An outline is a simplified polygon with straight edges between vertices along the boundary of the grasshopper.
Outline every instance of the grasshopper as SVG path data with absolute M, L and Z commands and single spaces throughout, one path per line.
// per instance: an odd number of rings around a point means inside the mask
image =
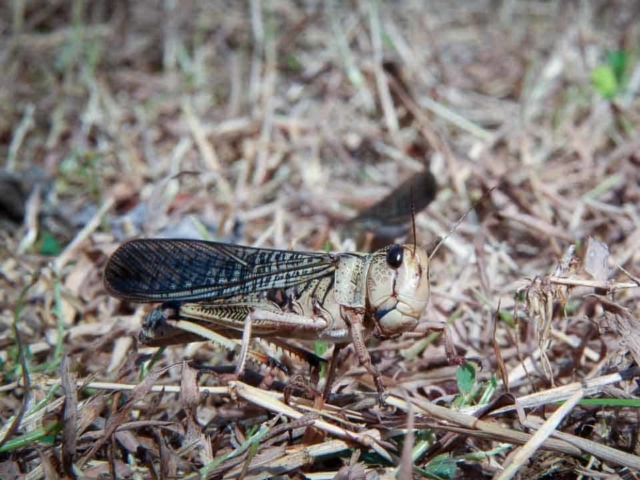
M 304 340 L 327 340 L 339 346 L 352 342 L 361 364 L 373 377 L 381 403 L 385 402 L 385 390 L 380 372 L 373 366 L 365 343 L 372 335 L 385 339 L 415 329 L 430 297 L 429 256 L 421 246 L 394 244 L 370 254 L 301 252 L 258 248 L 206 241 L 169 239 L 139 239 L 124 243 L 111 256 L 104 270 L 104 281 L 107 291 L 114 297 L 133 302 L 156 302 L 162 305 L 146 315 L 140 341 L 149 344 L 162 344 L 163 329 L 174 332 L 177 327 L 184 335 L 170 338 L 170 344 L 211 338 L 208 332 L 243 339 L 241 360 L 243 364 L 251 335 L 262 337 L 286 337 Z
M 325 387 L 325 399 L 329 396 L 333 372 L 340 347 L 352 343 L 360 362 L 373 377 L 382 404 L 385 394 L 381 375 L 372 363 L 365 343 L 370 337 L 391 338 L 406 332 L 421 330 L 443 330 L 447 357 L 451 363 L 461 363 L 462 359 L 457 356 L 446 325 L 424 322 L 417 328 L 419 320 L 428 303 L 430 295 L 429 264 L 437 248 L 428 256 L 425 249 L 415 244 L 415 212 L 427 206 L 435 196 L 438 185 L 430 171 L 426 169 L 402 184 L 387 196 L 343 225 L 352 233 L 361 229 L 366 244 L 381 244 L 403 234 L 410 214 L 413 221 L 413 245 L 393 244 L 371 253 L 320 253 L 261 249 L 217 242 L 166 239 L 129 241 L 118 248 L 105 266 L 104 281 L 108 292 L 118 298 L 134 302 L 162 303 L 145 317 L 140 337 L 142 343 L 155 346 L 210 339 L 232 350 L 236 345 L 230 339 L 242 339 L 240 357 L 236 370 L 238 376 L 243 370 L 251 336 L 268 337 L 269 341 L 311 361 L 309 353 L 280 342 L 281 337 L 304 340 L 326 340 L 334 343 L 334 356 Z

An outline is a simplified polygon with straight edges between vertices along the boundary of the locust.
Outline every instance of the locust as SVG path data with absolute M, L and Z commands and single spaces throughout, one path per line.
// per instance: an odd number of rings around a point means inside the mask
M 413 244 L 391 244 L 372 253 L 340 253 L 306 252 L 258 248 L 226 243 L 181 239 L 138 239 L 129 241 L 120 246 L 109 259 L 104 270 L 104 284 L 110 295 L 129 302 L 161 304 L 145 316 L 139 339 L 146 345 L 156 346 L 210 339 L 234 349 L 229 339 L 242 339 L 236 375 L 242 374 L 252 336 L 265 338 L 276 344 L 282 338 L 329 341 L 335 345 L 332 369 L 341 347 L 351 343 L 362 366 L 372 375 L 382 405 L 386 394 L 381 374 L 372 363 L 365 343 L 373 336 L 385 340 L 416 329 L 430 299 L 429 256 L 425 248 L 417 244 L 413 221 Z M 418 206 L 423 209 L 435 196 L 435 178 L 427 170 L 410 180 L 346 225 L 365 224 L 380 233 L 375 220 L 387 216 L 381 236 L 400 233 L 407 219 L 404 212 L 410 210 L 415 220 L 414 189 L 419 191 Z M 447 359 L 453 363 L 461 363 L 450 340 L 446 325 L 423 322 L 422 326 L 429 330 L 444 330 Z M 332 372 L 325 385 L 325 398 L 330 393 Z
M 380 398 L 384 399 L 385 391 L 381 375 L 372 363 L 365 343 L 371 337 L 388 338 L 415 329 L 430 297 L 429 258 L 425 249 L 417 245 L 393 244 L 370 254 L 301 252 L 260 248 L 197 240 L 163 239 L 136 239 L 124 243 L 110 257 L 104 271 L 104 283 L 109 294 L 123 300 L 140 303 L 152 302 L 162 304 L 145 317 L 141 338 L 143 343 L 156 343 L 162 325 L 185 327 L 185 322 L 228 336 L 284 337 L 305 340 L 324 340 L 339 344 L 353 343 L 359 362 L 373 377 Z M 171 341 L 194 341 L 201 331 L 192 329 L 182 338 Z

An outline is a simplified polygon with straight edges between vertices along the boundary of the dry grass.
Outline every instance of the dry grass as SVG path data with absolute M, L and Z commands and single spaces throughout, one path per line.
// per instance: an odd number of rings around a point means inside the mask
M 353 1 L 345 2 L 52 1 L 14 0 L 0 5 L 0 145 L 3 160 L 0 181 L 0 368 L 0 478 L 110 477 L 115 478 L 238 478 L 357 478 L 429 476 L 433 478 L 568 478 L 607 475 L 631 478 L 640 470 L 638 381 L 640 358 L 640 119 L 639 8 L 633 0 L 578 2 Z M 101 278 L 106 257 L 127 237 L 172 235 L 294 249 L 353 249 L 352 231 L 336 226 L 428 165 L 441 187 L 435 202 L 417 216 L 418 240 L 428 245 L 450 230 L 473 202 L 480 200 L 435 256 L 431 267 L 433 294 L 424 321 L 449 322 L 458 353 L 482 361 L 481 371 L 447 365 L 438 337 L 402 337 L 369 345 L 391 393 L 387 409 L 377 405 L 371 380 L 350 351 L 344 354 L 332 403 L 322 405 L 304 363 L 290 359 L 291 376 L 253 364 L 242 381 L 223 382 L 219 375 L 235 365 L 232 358 L 206 342 L 161 350 L 140 346 L 135 338 L 148 307 L 120 303 L 106 295 Z M 623 79 L 611 56 L 627 61 Z

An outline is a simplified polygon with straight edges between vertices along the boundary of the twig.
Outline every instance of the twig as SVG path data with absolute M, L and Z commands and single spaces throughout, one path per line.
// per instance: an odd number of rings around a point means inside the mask
M 603 289 L 611 292 L 617 290 L 640 287 L 638 283 L 634 282 L 620 283 L 607 282 L 592 280 L 573 278 L 567 278 L 551 276 L 545 278 L 549 283 L 574 287 L 580 286 L 598 289 Z
M 88 237 L 92 233 L 98 228 L 105 214 L 112 208 L 115 203 L 115 197 L 109 197 L 83 229 L 79 231 L 72 241 L 57 258 L 54 263 L 54 269 L 59 272 L 61 272 L 63 267 L 65 266 L 77 249 Z
M 214 147 L 207 138 L 204 130 L 199 119 L 197 117 L 190 102 L 190 100 L 185 98 L 182 103 L 182 109 L 184 113 L 190 130 L 194 138 L 196 144 L 203 158 L 204 162 L 208 169 L 217 172 L 221 170 L 220 162 Z
M 379 0 L 368 0 L 370 22 L 371 36 L 374 53 L 374 71 L 378 93 L 384 114 L 385 122 L 390 133 L 393 135 L 399 130 L 399 124 L 396 112 L 392 101 L 387 80 L 382 65 L 383 58 L 382 43 L 382 36 L 380 23 Z
M 34 104 L 29 104 L 25 107 L 23 116 L 14 134 L 10 144 L 7 158 L 6 169 L 13 172 L 16 168 L 17 158 L 19 150 L 23 143 L 28 133 L 34 125 L 33 116 L 35 109 Z
M 505 480 L 513 478 L 517 473 L 519 468 L 523 466 L 534 454 L 558 427 L 561 421 L 565 418 L 584 396 L 584 392 L 581 388 L 573 394 L 569 399 L 554 412 L 544 424 L 530 439 L 523 447 L 516 451 L 514 455 L 509 458 L 505 464 L 506 468 L 500 475 L 496 477 L 499 480 Z
M 26 206 L 25 223 L 27 227 L 27 231 L 24 237 L 22 238 L 18 247 L 18 254 L 22 254 L 25 252 L 36 242 L 39 229 L 39 223 L 38 221 L 41 210 L 42 201 L 42 188 L 41 184 L 35 184 Z

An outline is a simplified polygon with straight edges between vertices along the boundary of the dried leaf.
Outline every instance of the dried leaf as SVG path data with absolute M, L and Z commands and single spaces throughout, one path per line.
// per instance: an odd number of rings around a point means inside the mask
M 76 454 L 77 430 L 77 402 L 75 385 L 70 370 L 69 358 L 65 355 L 62 360 L 61 367 L 61 381 L 65 396 L 63 437 L 62 444 L 62 468 L 64 473 L 67 477 L 74 478 L 73 464 Z
M 198 405 L 200 401 L 200 394 L 197 382 L 197 370 L 193 368 L 185 361 L 182 365 L 181 386 L 181 402 L 187 416 L 187 431 L 186 438 L 188 443 L 194 442 L 201 437 L 202 429 L 197 420 L 196 416 Z
M 608 264 L 609 254 L 608 246 L 604 243 L 589 237 L 588 241 L 587 250 L 584 259 L 584 265 L 585 271 L 591 275 L 595 280 L 602 281 L 607 281 L 610 275 L 610 269 Z
M 98 439 L 85 456 L 79 462 L 80 466 L 84 466 L 87 462 L 93 458 L 96 453 L 111 437 L 118 427 L 125 423 L 134 405 L 146 396 L 157 381 L 160 376 L 164 373 L 165 369 L 152 372 L 130 392 L 128 400 L 111 416 L 107 420 L 102 437 Z

